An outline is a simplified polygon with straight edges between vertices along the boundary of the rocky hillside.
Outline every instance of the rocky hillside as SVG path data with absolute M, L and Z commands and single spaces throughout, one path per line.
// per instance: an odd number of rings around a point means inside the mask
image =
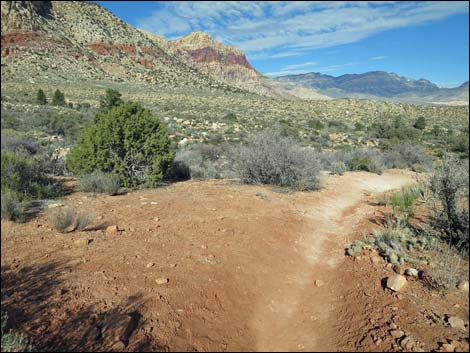
M 374 71 L 361 74 L 348 74 L 336 77 L 313 72 L 304 74 L 284 76 L 277 78 L 277 81 L 287 85 L 295 84 L 318 90 L 321 93 L 334 98 L 387 98 L 407 101 L 426 102 L 430 103 L 437 102 L 468 101 L 468 83 L 464 84 L 458 88 L 454 89 L 441 88 L 428 80 L 424 79 L 416 80 L 400 76 L 394 73 L 389 73 L 381 71 Z
M 149 83 L 157 87 L 190 89 L 195 87 L 207 90 L 220 90 L 227 92 L 243 90 L 272 97 L 293 98 L 326 98 L 307 88 L 285 88 L 279 83 L 263 76 L 250 65 L 243 52 L 234 47 L 221 44 L 203 32 L 196 32 L 177 40 L 170 41 L 160 36 L 141 31 L 124 22 L 105 9 L 95 3 L 76 1 L 1 1 L 1 35 L 2 81 L 15 80 L 45 82 L 63 81 L 67 82 L 88 81 L 141 82 Z
M 152 39 L 118 18 L 100 6 L 89 2 L 55 2 L 1 1 L 1 38 L 2 80 L 68 81 L 99 80 L 127 82 L 146 82 L 162 87 L 198 87 L 202 88 L 232 90 L 227 85 L 213 80 L 176 57 L 167 53 L 160 45 L 158 41 Z

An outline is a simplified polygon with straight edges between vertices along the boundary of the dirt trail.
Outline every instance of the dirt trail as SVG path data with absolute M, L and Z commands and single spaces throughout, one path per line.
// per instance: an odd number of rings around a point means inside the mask
M 351 238 L 355 233 L 355 227 L 373 213 L 373 207 L 365 201 L 365 195 L 397 189 L 414 181 L 410 174 L 392 172 L 380 176 L 362 173 L 349 175 L 346 183 L 342 177 L 329 177 L 325 182 L 325 188 L 320 194 L 302 195 L 292 201 L 293 206 L 309 220 L 297 242 L 298 246 L 298 256 L 304 258 L 307 265 L 288 267 L 282 273 L 278 273 L 272 283 L 273 287 L 267 290 L 273 294 L 268 300 L 260 303 L 255 315 L 255 322 L 261 322 L 258 333 L 258 351 L 292 351 L 305 350 L 309 351 L 336 350 L 335 340 L 330 339 L 338 336 L 335 326 L 339 318 L 333 317 L 336 303 L 344 290 L 345 283 L 336 281 L 338 277 L 337 268 L 338 264 L 344 257 L 344 248 L 351 243 Z M 314 281 L 322 281 L 319 287 Z
M 112 351 L 270 351 L 373 350 L 378 349 L 369 336 L 370 330 L 388 332 L 376 323 L 382 320 L 384 324 L 401 304 L 403 312 L 411 313 L 406 325 L 432 344 L 442 332 L 434 328 L 431 333 L 425 316 L 427 308 L 410 301 L 397 302 L 397 297 L 384 291 L 380 282 L 390 269 L 352 260 L 344 255 L 344 248 L 373 227 L 378 207 L 372 203 L 372 193 L 395 189 L 414 181 L 414 172 L 389 171 L 380 176 L 364 172 L 347 173 L 343 176 L 325 176 L 323 189 L 316 192 L 284 193 L 270 187 L 241 185 L 233 181 L 185 182 L 154 190 L 144 190 L 117 196 L 91 196 L 76 192 L 64 200 L 84 210 L 93 211 L 98 217 L 95 227 L 87 231 L 61 234 L 51 229 L 44 214 L 24 224 L 2 221 L 2 309 L 14 314 L 14 324 L 29 336 L 37 350 Z M 445 300 L 446 311 L 468 317 L 468 298 L 452 297 Z M 435 300 L 420 285 L 411 283 L 414 293 L 418 293 L 423 302 Z M 121 229 L 119 234 L 106 234 L 105 227 L 114 223 Z M 394 341 L 381 345 L 379 350 L 396 350 Z

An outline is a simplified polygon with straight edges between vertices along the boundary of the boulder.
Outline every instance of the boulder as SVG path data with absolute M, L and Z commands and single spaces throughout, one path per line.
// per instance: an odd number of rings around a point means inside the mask
M 406 278 L 402 275 L 397 274 L 387 278 L 386 286 L 390 289 L 397 292 L 401 291 L 407 282 Z

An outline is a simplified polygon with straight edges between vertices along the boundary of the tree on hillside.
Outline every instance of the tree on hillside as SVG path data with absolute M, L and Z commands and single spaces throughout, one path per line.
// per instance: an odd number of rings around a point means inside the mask
M 38 89 L 37 96 L 36 100 L 38 104 L 45 105 L 47 104 L 47 99 L 45 94 L 43 90 L 42 89 Z
M 57 106 L 64 106 L 65 104 L 65 99 L 64 95 L 61 91 L 57 89 L 54 94 L 53 96 L 52 105 Z
M 96 114 L 93 121 L 84 130 L 78 138 L 77 144 L 71 151 L 67 160 L 67 167 L 75 174 L 87 174 L 97 171 L 119 175 L 122 185 L 127 187 L 145 183 L 149 186 L 156 186 L 163 178 L 171 166 L 174 158 L 174 153 L 166 126 L 148 110 L 144 108 L 139 104 L 134 102 L 124 102 L 108 111 L 101 111 Z
M 115 90 L 111 89 L 107 89 L 105 95 L 100 98 L 100 106 L 102 110 L 107 111 L 111 110 L 112 108 L 121 104 L 122 102 L 121 97 L 121 93 Z
M 422 116 L 420 116 L 416 121 L 413 126 L 415 128 L 420 130 L 424 130 L 426 126 L 426 121 L 424 117 Z

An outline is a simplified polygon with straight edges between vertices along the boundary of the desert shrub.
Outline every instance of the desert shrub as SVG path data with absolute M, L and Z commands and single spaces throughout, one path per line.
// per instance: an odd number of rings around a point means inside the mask
M 74 141 L 78 132 L 83 125 L 91 119 L 91 110 L 83 110 L 79 112 L 65 108 L 58 110 L 53 107 L 47 106 L 41 106 L 30 112 L 10 110 L 2 110 L 2 129 L 14 129 L 18 131 L 23 131 L 27 133 L 34 131 L 46 132 L 49 135 L 58 135 L 63 136 Z
M 228 115 L 227 113 L 223 119 L 223 121 L 228 121 L 235 122 L 237 121 L 237 117 L 236 114 L 232 113 L 228 113 Z
M 17 152 L 1 151 L 1 188 L 2 192 L 9 191 L 15 193 L 19 200 L 35 198 L 42 198 L 50 195 L 52 191 L 53 181 L 46 176 L 43 165 L 36 159 L 26 154 Z
M 335 174 L 341 175 L 348 170 L 341 153 L 325 151 L 318 154 L 322 170 L 326 170 Z
M 330 120 L 332 121 L 328 121 L 328 127 L 333 129 L 337 131 L 347 131 L 348 129 L 348 128 L 347 124 L 340 120 Z
M 115 174 L 105 173 L 97 171 L 87 175 L 81 176 L 79 184 L 79 190 L 83 192 L 100 193 L 104 193 L 108 194 L 112 196 L 118 194 L 120 187 L 120 182 L 119 177 Z
M 56 230 L 62 233 L 64 233 L 71 230 L 71 226 L 73 225 L 75 216 L 75 210 L 70 206 L 68 207 L 56 207 L 49 210 L 47 215 L 51 226 Z
M 1 352 L 27 352 L 31 351 L 31 347 L 23 335 L 16 332 L 12 330 L 8 330 L 7 327 L 8 317 L 6 312 L 1 311 Z
M 414 171 L 427 171 L 431 169 L 432 161 L 426 152 L 425 148 L 420 145 L 415 145 L 408 143 L 402 143 L 392 147 L 391 149 L 384 152 L 382 158 L 382 163 L 388 168 L 393 168 L 410 169 Z
M 467 130 L 459 133 L 459 134 L 448 137 L 447 142 L 449 146 L 450 151 L 458 153 L 460 153 L 462 158 L 468 158 L 469 156 L 469 137 L 468 128 Z
M 179 160 L 180 156 L 177 151 L 176 155 L 175 160 L 171 168 L 167 173 L 166 177 L 164 177 L 168 180 L 173 181 L 182 181 L 187 180 L 191 178 L 191 171 L 190 167 L 186 164 L 186 162 Z
M 360 122 L 355 122 L 354 126 L 354 130 L 357 131 L 363 131 L 365 130 L 365 126 Z
M 83 211 L 81 211 L 77 214 L 76 218 L 76 222 L 75 229 L 80 231 L 85 230 L 88 226 L 92 224 L 95 218 L 95 214 Z
M 9 220 L 22 220 L 22 208 L 21 204 L 17 198 L 15 194 L 9 191 L 3 192 L 2 190 L 1 195 L 1 218 Z
M 28 134 L 18 132 L 14 133 L 10 131 L 2 131 L 1 140 L 1 147 L 2 151 L 15 153 L 28 156 L 34 159 L 41 168 L 42 172 L 46 174 L 58 175 L 62 175 L 66 174 L 64 155 L 62 152 L 66 142 L 62 141 L 41 141 L 40 143 L 34 138 L 28 136 Z
M 388 193 L 384 192 L 379 192 L 374 194 L 374 199 L 377 206 L 386 206 L 390 203 L 391 197 Z
M 41 105 L 43 105 L 47 104 L 47 99 L 45 94 L 43 90 L 42 89 L 38 89 L 37 93 L 36 102 Z
M 313 118 L 308 121 L 308 127 L 315 130 L 322 130 L 324 127 L 324 125 L 319 119 Z
M 178 165 L 179 170 L 181 177 L 189 176 L 187 178 L 202 179 L 217 179 L 227 177 L 228 175 L 224 167 L 224 162 L 221 158 L 221 149 L 222 148 L 203 144 L 195 144 L 184 147 L 177 151 L 175 158 L 175 165 Z M 185 173 L 189 173 L 189 175 L 185 175 Z
M 249 136 L 245 144 L 241 144 L 233 148 L 231 152 L 231 158 L 233 162 L 233 167 L 236 174 L 243 182 L 251 184 L 269 184 L 292 187 L 299 190 L 310 190 L 319 188 L 319 178 L 320 164 L 318 160 L 312 152 L 302 147 L 292 138 L 282 136 L 279 130 L 267 129 L 259 133 Z
M 410 228 L 398 223 L 388 225 L 388 227 L 380 231 L 375 231 L 370 235 L 361 240 L 351 244 L 347 251 L 348 255 L 353 255 L 359 251 L 365 246 L 371 246 L 377 249 L 382 257 L 392 264 L 402 264 L 405 262 L 418 264 L 428 260 L 429 249 L 434 248 L 437 239 L 426 234 L 415 233 Z
M 59 90 L 57 89 L 54 93 L 52 101 L 52 105 L 57 106 L 65 106 L 65 97 L 63 93 Z
M 44 172 L 48 174 L 56 176 L 60 176 L 67 175 L 68 173 L 65 163 L 65 154 L 64 152 L 65 148 L 63 143 L 48 143 L 41 146 L 36 155 L 36 158 L 42 166 Z
M 419 130 L 424 130 L 426 127 L 426 120 L 423 116 L 419 116 L 413 125 L 413 127 Z
M 432 266 L 429 277 L 425 279 L 425 283 L 430 287 L 434 289 L 448 289 L 453 288 L 461 277 L 466 274 L 462 274 L 462 257 L 456 252 L 455 248 L 450 247 L 448 244 L 441 242 L 435 242 L 435 243 L 431 250 L 432 252 L 432 259 L 431 264 Z
M 14 152 L 19 151 L 26 152 L 30 154 L 34 154 L 38 152 L 39 146 L 36 140 L 30 137 L 25 136 L 25 134 L 17 133 L 10 133 L 10 131 L 2 131 L 1 138 L 1 151 L 9 151 Z
M 413 188 L 402 188 L 401 191 L 393 194 L 390 199 L 390 203 L 394 212 L 394 213 L 399 220 L 409 221 L 410 218 L 414 216 L 415 212 L 416 203 L 419 196 Z
M 115 90 L 111 89 L 107 89 L 105 93 L 105 95 L 100 98 L 100 108 L 104 111 L 108 111 L 112 109 L 114 107 L 119 106 L 122 102 L 121 97 L 121 93 Z
M 145 183 L 149 186 L 156 186 L 162 179 L 172 165 L 174 154 L 166 126 L 148 110 L 143 108 L 140 104 L 133 102 L 125 102 L 107 112 L 100 112 L 96 114 L 94 121 L 87 126 L 79 137 L 76 145 L 71 151 L 67 160 L 67 167 L 76 174 L 89 174 L 95 171 L 117 174 L 123 186 L 134 186 Z
M 468 206 L 469 196 L 469 185 L 468 160 L 465 162 L 454 156 L 446 155 L 442 162 L 442 165 L 437 168 L 431 177 L 430 184 L 430 188 L 438 202 L 433 208 L 433 215 L 434 225 L 438 231 L 447 237 L 452 244 L 467 254 L 469 249 L 469 210 Z
M 367 148 L 358 148 L 344 154 L 344 162 L 348 170 L 355 171 L 366 171 L 374 173 L 381 174 L 384 168 L 381 158 L 380 151 L 375 149 Z
M 388 139 L 397 141 L 397 142 L 406 140 L 411 141 L 417 140 L 421 131 L 409 125 L 404 118 L 400 117 L 395 117 L 388 122 L 384 122 L 376 123 L 372 124 L 371 128 L 372 132 L 372 136 L 383 139 Z

